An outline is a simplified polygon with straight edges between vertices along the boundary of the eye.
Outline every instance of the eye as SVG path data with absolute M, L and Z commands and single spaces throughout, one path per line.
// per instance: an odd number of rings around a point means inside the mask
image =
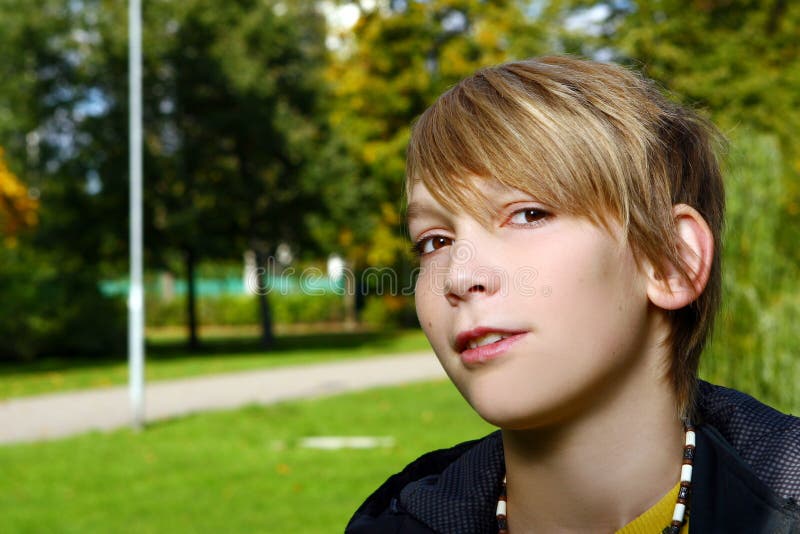
M 542 223 L 549 215 L 546 211 L 537 208 L 527 207 L 514 212 L 510 217 L 508 222 L 514 225 L 525 226 L 529 226 Z
M 413 247 L 414 252 L 419 256 L 429 254 L 447 246 L 450 246 L 453 242 L 452 238 L 440 235 L 433 235 L 435 236 L 430 236 L 420 239 Z

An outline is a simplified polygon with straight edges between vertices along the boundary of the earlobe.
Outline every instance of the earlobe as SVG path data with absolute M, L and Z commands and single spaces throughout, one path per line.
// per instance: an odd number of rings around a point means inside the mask
M 671 264 L 665 266 L 663 270 L 664 276 L 658 276 L 652 266 L 648 266 L 649 277 L 647 294 L 651 302 L 662 309 L 671 310 L 679 309 L 693 302 L 704 290 L 709 278 L 714 254 L 714 239 L 710 228 L 698 211 L 684 203 L 673 206 L 672 212 L 676 229 L 679 237 L 679 255 L 687 272 L 685 277 L 679 268 Z

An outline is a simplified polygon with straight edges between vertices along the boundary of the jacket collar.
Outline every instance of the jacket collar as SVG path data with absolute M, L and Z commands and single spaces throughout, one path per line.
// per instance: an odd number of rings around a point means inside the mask
M 439 475 L 429 475 L 406 486 L 400 493 L 400 504 L 410 514 L 436 532 L 459 533 L 497 533 L 496 506 L 505 467 L 501 434 L 498 430 L 480 441 L 447 467 Z
M 786 499 L 800 500 L 800 419 L 780 412 L 739 391 L 699 381 L 697 398 L 698 404 L 698 419 L 696 423 L 712 427 L 717 431 L 717 442 L 724 443 L 726 448 L 732 452 L 740 462 L 746 464 L 751 472 L 777 495 Z
M 781 498 L 758 479 L 716 429 L 708 425 L 698 425 L 697 430 L 697 450 L 695 458 L 690 506 L 690 534 L 715 532 L 792 533 L 800 531 L 800 507 L 794 501 Z M 428 475 L 405 486 L 400 493 L 400 505 L 411 515 L 436 532 L 459 533 L 497 533 L 495 510 L 504 468 L 501 432 L 495 432 L 479 442 L 450 464 L 439 474 Z
M 795 533 L 800 531 L 800 508 L 795 501 L 780 497 L 760 480 L 732 447 L 715 428 L 709 425 L 699 425 L 697 435 L 697 442 L 692 481 L 692 491 L 690 503 L 690 534 L 714 532 Z

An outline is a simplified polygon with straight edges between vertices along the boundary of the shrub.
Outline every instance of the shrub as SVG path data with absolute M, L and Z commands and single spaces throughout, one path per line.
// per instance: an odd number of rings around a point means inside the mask
M 371 295 L 366 298 L 364 307 L 361 313 L 361 320 L 368 325 L 381 328 L 412 327 L 418 326 L 418 323 L 413 298 L 409 296 L 395 295 Z
M 723 304 L 710 347 L 702 360 L 702 375 L 707 379 L 740 389 L 784 410 L 789 411 L 800 409 L 800 391 L 796 386 L 800 376 L 800 359 L 798 355 L 796 326 L 800 320 L 800 285 L 797 266 L 788 261 L 786 252 L 781 252 L 780 232 L 788 219 L 782 207 L 785 191 L 782 179 L 782 157 L 777 140 L 772 136 L 749 133 L 737 136 L 732 144 L 726 180 L 727 198 L 727 225 L 723 242 Z
M 285 295 L 276 292 L 268 295 L 274 322 L 280 324 L 290 324 L 341 321 L 344 316 L 344 305 L 342 296 L 331 293 L 316 295 L 297 293 Z M 218 295 L 198 297 L 198 320 L 200 325 L 248 325 L 257 324 L 260 320 L 258 301 L 256 296 L 248 295 Z M 151 297 L 147 297 L 146 319 L 148 326 L 176 326 L 186 324 L 186 299 L 184 295 L 168 300 L 162 300 Z
M 126 341 L 125 308 L 123 300 L 104 297 L 98 289 L 96 273 L 75 261 L 21 246 L 11 249 L 0 249 L 0 262 L 2 269 L 0 280 L 0 292 L 3 296 L 3 304 L 0 308 L 0 359 L 31 359 L 45 354 L 92 356 L 105 356 L 123 353 Z

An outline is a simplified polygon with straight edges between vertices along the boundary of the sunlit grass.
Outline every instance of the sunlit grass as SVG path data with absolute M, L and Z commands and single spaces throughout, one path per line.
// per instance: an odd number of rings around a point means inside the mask
M 340 532 L 355 509 L 382 481 L 422 453 L 487 434 L 493 429 L 478 418 L 448 382 L 437 382 L 370 391 L 331 398 L 194 416 L 158 424 L 138 434 L 125 430 L 107 434 L 95 433 L 55 442 L 0 447 L 0 532 L 113 532 L 117 533 L 210 532 Z M 345 436 L 362 435 L 394 437 L 393 447 L 361 450 L 313 450 L 299 447 L 301 438 L 325 435 Z

